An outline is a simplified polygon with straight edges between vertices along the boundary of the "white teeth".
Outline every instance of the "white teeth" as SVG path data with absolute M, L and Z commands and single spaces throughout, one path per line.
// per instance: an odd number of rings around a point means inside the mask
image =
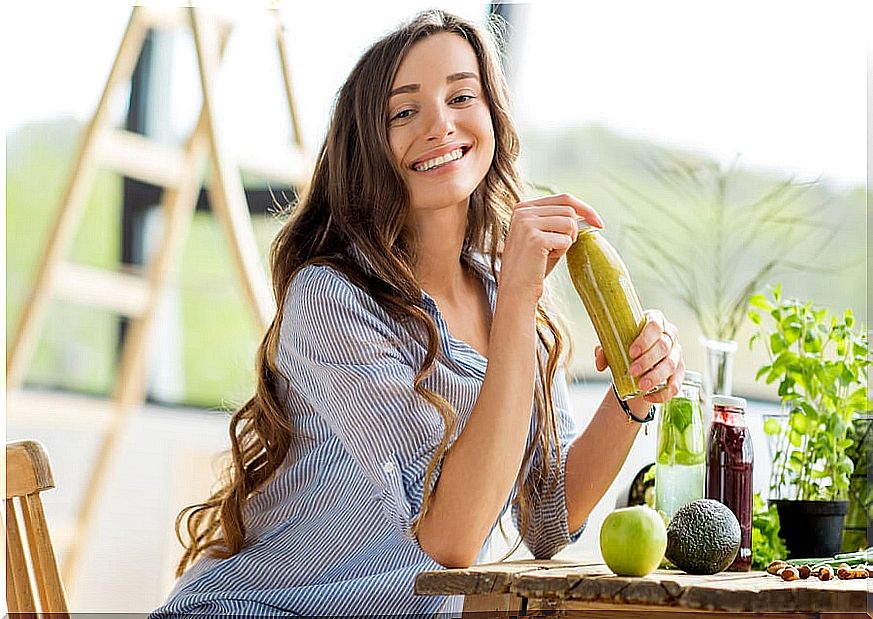
M 414 168 L 417 171 L 426 171 L 449 162 L 459 159 L 464 155 L 463 150 L 459 148 L 451 152 L 415 165 Z

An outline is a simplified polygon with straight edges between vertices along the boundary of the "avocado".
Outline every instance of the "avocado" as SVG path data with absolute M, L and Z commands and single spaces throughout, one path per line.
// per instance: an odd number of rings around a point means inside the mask
M 665 556 L 678 567 L 690 574 L 713 574 L 724 570 L 733 562 L 739 549 L 741 532 L 739 523 L 736 517 L 728 507 L 713 499 L 698 499 L 680 508 L 667 526 L 667 544 Z

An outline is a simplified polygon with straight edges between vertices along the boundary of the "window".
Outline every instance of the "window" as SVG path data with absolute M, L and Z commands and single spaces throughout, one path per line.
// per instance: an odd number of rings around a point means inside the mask
M 701 370 L 700 330 L 691 314 L 669 292 L 669 288 L 650 278 L 624 232 L 629 212 L 618 204 L 610 177 L 648 193 L 653 181 L 641 175 L 640 160 L 654 153 L 679 152 L 727 165 L 739 153 L 739 166 L 766 184 L 794 175 L 803 180 L 822 176 L 812 195 L 836 227 L 836 236 L 823 256 L 800 247 L 799 263 L 838 267 L 831 273 L 796 268 L 773 276 L 788 292 L 839 311 L 850 306 L 866 322 L 865 204 L 866 146 L 866 18 L 859 2 L 816 10 L 782 2 L 751 6 L 673 1 L 650 4 L 621 0 L 609 3 L 536 3 L 511 5 L 514 35 L 509 72 L 516 119 L 522 135 L 522 172 L 532 183 L 575 193 L 604 214 L 610 237 L 628 261 L 645 305 L 661 307 L 680 327 L 689 367 Z M 44 19 L 39 5 L 16 7 L 4 42 L 21 62 L 8 64 L 16 95 L 7 101 L 7 226 L 7 333 L 16 324 L 74 155 L 80 129 L 94 110 L 129 15 L 129 6 L 105 7 L 84 17 L 78 5 L 52 7 L 53 19 Z M 186 248 L 174 317 L 154 362 L 153 390 L 190 404 L 234 406 L 251 395 L 256 332 L 234 278 L 222 231 L 209 213 L 199 213 Z M 377 36 L 431 3 L 416 1 L 383 5 L 349 4 L 340 16 L 332 3 L 282 3 L 294 87 L 306 145 L 316 151 L 324 135 L 334 94 L 362 50 Z M 217 91 L 227 130 L 240 152 L 277 149 L 289 141 L 290 127 L 266 16 L 246 12 L 229 46 Z M 117 337 L 114 319 L 78 308 L 61 308 L 69 320 L 56 321 L 45 329 L 31 380 L 86 391 L 109 391 Z M 120 182 L 109 173 L 100 176 L 73 255 L 94 265 L 110 266 L 118 261 Z M 200 104 L 191 38 L 179 35 L 170 44 L 172 73 L 160 97 L 173 99 L 168 118 L 161 119 L 163 136 L 177 142 L 189 131 Z M 553 276 L 562 308 L 573 326 L 578 376 L 595 377 L 591 355 L 595 335 L 563 271 Z M 762 359 L 745 351 L 749 325 L 736 334 L 741 347 L 735 365 L 735 391 L 756 393 L 752 370 Z M 440 3 L 446 9 L 482 21 L 490 4 L 458 1 Z M 264 253 L 279 224 L 269 216 L 254 217 Z M 118 93 L 114 117 L 120 125 L 128 93 Z M 699 214 L 687 207 L 676 216 L 694 218 Z M 805 244 L 823 232 L 807 228 Z
M 643 165 L 675 155 L 699 162 L 712 161 L 727 169 L 737 156 L 738 171 L 728 198 L 746 204 L 760 190 L 794 175 L 799 182 L 821 178 L 803 199 L 835 227 L 835 236 L 823 254 L 816 251 L 827 230 L 800 224 L 799 241 L 789 247 L 799 268 L 783 270 L 765 279 L 766 283 L 784 282 L 785 292 L 841 312 L 849 306 L 866 322 L 866 232 L 865 228 L 866 126 L 866 37 L 861 24 L 868 23 L 860 4 L 839 4 L 824 11 L 781 2 L 751 5 L 683 2 L 646 3 L 623 1 L 604 3 L 530 3 L 513 74 L 516 116 L 522 134 L 524 173 L 530 182 L 578 195 L 605 215 L 608 237 L 618 247 L 629 266 L 644 305 L 661 308 L 679 327 L 689 369 L 702 370 L 703 354 L 697 339 L 701 331 L 693 316 L 672 293 L 674 286 L 653 276 L 640 254 L 653 253 L 627 232 L 630 224 L 654 225 L 663 217 L 643 207 L 645 197 L 659 198 L 657 181 Z M 591 351 L 597 340 L 565 274 L 557 273 L 555 288 L 571 323 L 577 351 L 575 369 L 581 377 L 595 377 Z M 775 392 L 754 383 L 754 371 L 764 361 L 764 351 L 749 353 L 746 346 L 751 330 L 747 320 L 736 335 L 739 347 L 734 368 L 734 392 L 775 398 Z M 773 237 L 736 264 L 726 265 L 719 271 L 724 278 L 748 276 L 780 240 Z M 691 221 L 702 216 L 704 205 L 691 200 L 668 203 L 674 217 Z M 706 261 L 715 251 L 702 237 L 692 250 L 676 255 L 680 260 Z M 652 227 L 659 240 L 669 241 L 670 227 Z M 621 199 L 638 208 L 631 210 L 621 204 Z
M 4 39 L 9 57 L 25 59 L 9 65 L 9 82 L 15 85 L 16 96 L 7 101 L 7 224 L 11 233 L 7 237 L 7 333 L 17 325 L 68 177 L 82 129 L 95 110 L 130 14 L 130 6 L 105 7 L 86 13 L 79 5 L 52 6 L 52 19 L 45 19 L 45 6 L 21 5 L 9 14 L 15 25 Z M 209 212 L 195 215 L 175 291 L 171 290 L 154 338 L 150 385 L 151 396 L 163 401 L 206 406 L 236 406 L 252 395 L 254 358 L 258 336 L 237 281 L 222 229 Z M 361 52 L 373 39 L 431 3 L 416 0 L 373 7 L 369 2 L 339 7 L 331 3 L 286 3 L 282 5 L 293 84 L 306 145 L 315 152 L 326 129 L 334 94 Z M 258 9 L 240 12 L 238 26 L 229 42 L 216 91 L 220 117 L 237 156 L 255 152 L 267 157 L 280 153 L 290 138 L 290 122 L 281 82 L 270 17 Z M 113 387 L 118 340 L 117 318 L 112 314 L 55 301 L 50 309 L 52 319 L 44 321 L 39 345 L 27 378 L 33 384 L 108 395 Z M 193 42 L 186 32 L 161 37 L 153 48 L 170 73 L 154 79 L 148 121 L 156 138 L 179 144 L 189 133 L 201 105 Z M 116 174 L 100 172 L 72 253 L 73 259 L 98 267 L 114 268 L 120 260 L 122 185 Z M 486 2 L 443 2 L 443 8 L 482 21 L 490 8 Z M 264 255 L 279 224 L 269 214 L 252 217 Z M 123 125 L 129 90 L 113 97 L 112 118 L 117 127 Z M 148 234 L 148 218 L 140 218 L 126 234 Z M 247 187 L 264 187 L 256 180 L 246 179 Z

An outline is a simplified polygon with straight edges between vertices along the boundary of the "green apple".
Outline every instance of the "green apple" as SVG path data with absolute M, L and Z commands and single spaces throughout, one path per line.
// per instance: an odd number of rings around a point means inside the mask
M 630 576 L 645 576 L 657 568 L 661 562 L 666 548 L 667 540 L 666 528 L 662 516 L 654 510 L 644 505 L 639 505 L 615 510 L 606 517 L 600 531 L 600 543 L 602 556 L 608 567 L 617 575 Z

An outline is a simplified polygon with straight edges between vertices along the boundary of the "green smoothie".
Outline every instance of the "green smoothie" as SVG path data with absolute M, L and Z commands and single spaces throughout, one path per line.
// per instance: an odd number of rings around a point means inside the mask
M 630 373 L 631 358 L 628 352 L 632 343 L 641 331 L 645 320 L 640 302 L 625 265 L 612 245 L 594 228 L 580 220 L 578 238 L 568 251 L 566 256 L 569 273 L 576 289 L 583 302 L 605 354 L 619 397 L 624 400 L 640 395 L 641 391 L 636 380 Z

